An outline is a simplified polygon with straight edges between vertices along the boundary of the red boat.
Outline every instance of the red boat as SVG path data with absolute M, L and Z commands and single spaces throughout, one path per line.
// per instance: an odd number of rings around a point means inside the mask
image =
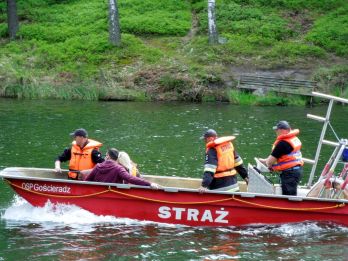
M 180 178 L 157 176 L 144 176 L 145 179 L 161 184 L 164 188 L 160 190 L 153 190 L 147 187 L 125 184 L 115 184 L 67 180 L 67 173 L 57 174 L 47 169 L 23 168 L 6 168 L 0 174 L 18 194 L 34 206 L 44 206 L 48 200 L 53 203 L 73 204 L 98 215 L 110 215 L 118 217 L 175 224 L 181 224 L 193 226 L 234 226 L 250 224 L 270 224 L 309 221 L 330 221 L 340 223 L 348 226 L 348 200 L 309 198 L 302 196 L 285 196 L 273 194 L 242 192 L 231 193 L 227 192 L 208 192 L 201 195 L 197 190 L 201 181 L 200 179 Z M 239 184 L 242 191 L 246 189 L 246 184 Z M 300 189 L 301 195 L 308 190 Z
M 316 184 L 311 187 L 312 173 L 306 187 L 299 188 L 297 196 L 281 196 L 281 188 L 268 182 L 259 170 L 262 166 L 255 167 L 249 164 L 249 185 L 239 182 L 239 192 L 209 191 L 203 194 L 199 193 L 197 189 L 201 183 L 201 179 L 144 175 L 145 179 L 159 184 L 163 187 L 157 191 L 147 187 L 125 184 L 117 184 L 69 180 L 66 173 L 59 174 L 50 169 L 28 168 L 20 168 L 16 167 L 3 169 L 0 175 L 18 194 L 34 206 L 44 206 L 47 202 L 76 205 L 97 215 L 111 215 L 117 217 L 151 221 L 163 223 L 180 224 L 194 226 L 235 226 L 253 224 L 273 224 L 308 221 L 324 221 L 333 222 L 348 226 L 348 191 L 347 187 L 348 177 L 348 166 L 335 176 L 334 170 L 343 151 L 347 146 L 347 140 L 342 140 L 337 143 L 325 141 L 322 134 L 318 147 L 317 153 L 320 153 L 321 144 L 328 144 L 336 147 L 326 166 Z M 342 99 L 337 97 L 316 93 L 312 94 L 330 99 L 330 103 Z M 327 119 L 331 116 L 328 112 L 326 118 L 322 118 L 309 114 L 308 118 Z M 305 161 L 314 164 L 312 170 L 316 167 L 317 159 L 313 160 L 304 159 Z

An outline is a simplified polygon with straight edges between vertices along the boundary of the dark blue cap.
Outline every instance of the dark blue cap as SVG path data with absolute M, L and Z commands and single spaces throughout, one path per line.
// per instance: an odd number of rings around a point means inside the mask
M 70 136 L 73 137 L 81 136 L 82 137 L 86 137 L 84 138 L 88 137 L 88 134 L 86 130 L 82 128 L 78 128 L 80 129 L 76 129 L 73 133 L 70 133 Z
M 287 121 L 279 121 L 276 126 L 273 126 L 273 130 L 283 129 L 286 130 L 292 129 L 291 128 L 289 124 Z
M 204 132 L 203 136 L 201 136 L 201 139 L 205 139 L 211 137 L 217 137 L 217 133 L 216 131 L 212 129 L 208 129 L 208 130 Z

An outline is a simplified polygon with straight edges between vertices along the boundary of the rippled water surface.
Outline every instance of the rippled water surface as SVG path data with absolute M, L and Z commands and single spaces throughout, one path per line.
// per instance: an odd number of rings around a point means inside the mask
M 214 128 L 222 135 L 237 135 L 235 146 L 245 162 L 252 162 L 254 156 L 267 156 L 274 139 L 274 134 L 271 128 L 279 119 L 286 119 L 296 128 L 300 128 L 304 156 L 313 159 L 322 124 L 305 119 L 307 113 L 325 115 L 325 107 L 306 108 L 286 107 L 260 107 L 234 106 L 225 104 L 133 103 L 111 103 L 48 101 L 23 101 L 0 99 L 0 169 L 12 166 L 41 167 L 52 168 L 55 157 L 71 142 L 68 134 L 76 128 L 83 127 L 87 129 L 91 137 L 104 143 L 103 152 L 109 147 L 115 147 L 121 150 L 126 150 L 139 165 L 142 172 L 160 175 L 170 175 L 200 177 L 205 147 L 199 137 L 206 128 Z M 74 206 L 53 206 L 48 203 L 44 208 L 34 208 L 25 201 L 14 194 L 8 186 L 1 181 L 0 186 L 0 260 L 348 260 L 348 249 L 347 228 L 332 224 L 314 223 L 307 223 L 272 226 L 259 226 L 216 228 L 191 227 L 168 225 L 104 216 L 96 216 Z M 342 138 L 348 138 L 346 119 L 348 108 L 336 106 L 332 123 L 337 135 Z M 332 150 L 325 148 L 321 158 L 322 165 Z M 326 139 L 335 140 L 335 134 L 329 133 Z M 308 179 L 308 166 L 307 173 L 303 183 Z

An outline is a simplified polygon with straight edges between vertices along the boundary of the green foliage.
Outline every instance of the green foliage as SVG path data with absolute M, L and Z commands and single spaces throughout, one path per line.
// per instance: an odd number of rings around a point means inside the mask
M 250 93 L 236 90 L 230 90 L 229 95 L 230 102 L 234 104 L 247 105 L 248 105 L 270 106 L 275 105 L 285 106 L 289 105 L 304 106 L 306 103 L 306 99 L 302 97 L 294 95 L 286 96 L 281 96 L 275 93 L 271 92 L 270 92 L 263 96 L 257 96 Z
M 196 38 L 189 47 L 195 51 L 192 53 L 197 61 L 206 63 L 209 61 L 220 61 L 226 63 L 234 63 L 239 61 L 243 56 L 252 57 L 257 57 L 259 60 L 254 61 L 264 65 L 291 65 L 297 62 L 304 62 L 311 58 L 322 58 L 326 56 L 326 52 L 320 47 L 309 45 L 299 42 L 293 42 L 275 41 L 271 39 L 261 37 L 263 36 L 251 35 L 246 36 L 231 34 L 224 34 L 223 36 L 228 41 L 223 45 L 209 45 L 207 39 L 208 38 Z M 261 61 L 267 61 L 266 64 Z M 200 55 L 204 52 L 204 56 Z
M 347 93 L 348 85 L 348 65 L 337 65 L 330 68 L 321 68 L 316 72 L 314 76 L 314 80 L 318 82 L 319 90 L 324 92 L 327 93 L 331 93 L 332 91 L 330 90 L 339 90 L 339 94 L 340 92 L 342 94 Z
M 235 0 L 234 2 L 244 5 L 252 5 L 270 7 L 274 8 L 287 9 L 296 11 L 300 11 L 304 9 L 320 10 L 324 11 L 328 11 L 341 6 L 345 3 L 345 0 L 305 0 L 307 1 L 299 0 Z
M 51 85 L 38 85 L 31 84 L 29 85 L 11 85 L 4 88 L 3 93 L 8 97 L 13 97 L 21 99 L 25 98 L 30 99 L 55 98 L 53 99 L 69 99 L 92 100 L 98 100 L 98 90 L 95 86 L 89 85 L 75 85 L 63 86 L 55 87 Z
M 313 28 L 306 37 L 306 39 L 322 47 L 327 50 L 332 51 L 339 55 L 348 55 L 348 14 L 348 3 L 345 6 L 323 17 L 316 21 Z
M 225 34 L 224 36 L 227 38 L 228 42 L 227 42 L 225 47 L 229 54 L 238 55 L 238 54 L 247 55 L 251 56 L 252 55 L 258 54 L 264 50 L 268 48 L 273 46 L 274 42 L 273 40 L 268 38 L 264 38 L 260 36 L 254 35 L 249 35 L 245 36 L 233 34 Z
M 136 34 L 147 34 L 170 35 L 179 35 L 184 36 L 189 30 L 191 25 L 190 20 L 190 12 L 184 12 L 170 13 L 162 11 L 153 11 L 153 12 L 140 15 L 130 16 L 124 16 L 121 20 L 121 24 L 122 30 L 128 32 Z
M 221 33 L 230 33 L 242 35 L 256 35 L 277 40 L 286 38 L 292 35 L 293 33 L 287 26 L 287 21 L 279 16 L 275 11 L 266 7 L 244 6 L 233 1 L 221 0 L 216 4 L 216 15 L 218 30 Z M 200 25 L 201 31 L 206 32 L 207 24 L 208 22 L 206 13 L 208 8 L 197 4 L 195 6 L 199 11 Z
M 263 57 L 270 61 L 280 61 L 280 65 L 284 65 L 288 64 L 289 65 L 294 64 L 297 62 L 305 62 L 309 58 L 323 58 L 326 54 L 324 50 L 319 47 L 311 45 L 307 45 L 299 42 L 277 42 L 272 49 L 269 49 L 264 52 Z
M 3 23 L 0 23 L 0 38 L 3 38 L 7 36 L 7 28 L 8 30 L 7 24 Z
M 196 41 L 192 44 L 198 47 L 195 51 L 204 53 L 205 57 L 197 56 L 199 61 L 217 60 L 221 59 L 225 62 L 238 62 L 241 56 L 253 57 L 258 59 L 257 63 L 263 64 L 268 63 L 269 67 L 294 64 L 298 62 L 304 62 L 309 58 L 326 58 L 326 51 L 333 51 L 340 55 L 346 55 L 348 47 L 347 43 L 348 13 L 347 2 L 343 0 L 310 0 L 306 1 L 296 0 L 220 0 L 216 1 L 216 10 L 217 26 L 220 35 L 229 41 L 221 47 L 203 47 L 203 41 Z M 203 1 L 194 1 L 193 8 L 198 14 L 200 22 L 200 33 L 207 34 L 207 2 Z M 318 21 L 305 39 L 301 35 L 302 31 L 307 31 L 313 19 L 321 12 L 329 12 L 333 10 L 331 15 L 325 16 Z
M 138 34 L 147 34 L 170 35 L 185 35 L 189 30 L 191 26 L 191 16 L 189 4 L 185 1 L 161 0 L 163 1 L 125 0 L 119 3 L 119 10 L 121 21 L 121 25 L 122 31 Z
M 0 1 L 0 24 L 2 23 L 6 23 L 7 17 L 6 13 L 7 11 L 7 6 L 6 1 Z
M 179 94 L 183 92 L 186 88 L 192 87 L 190 83 L 184 79 L 180 78 L 176 78 L 171 75 L 165 75 L 160 78 L 160 84 L 164 90 L 164 92 L 173 91 Z
M 43 84 L 37 85 L 33 83 L 29 84 L 14 84 L 3 87 L 0 87 L 0 92 L 1 96 L 11 97 L 21 99 L 61 99 L 92 100 L 123 100 L 144 101 L 148 100 L 144 92 L 122 88 L 114 88 L 106 86 L 101 87 L 89 82 L 84 82 L 79 84 L 71 83 L 68 85 L 60 85 L 56 86 L 49 84 Z
M 243 65 L 261 68 L 273 68 L 291 65 L 301 66 L 332 57 L 328 52 L 335 52 L 336 55 L 347 56 L 348 29 L 348 3 L 344 0 L 216 0 L 217 27 L 223 44 L 209 45 L 207 37 L 207 0 L 118 0 L 122 38 L 121 47 L 110 46 L 108 39 L 108 2 L 97 0 L 17 0 L 20 28 L 17 41 L 8 41 L 7 34 L 6 0 L 0 2 L 0 94 L 5 92 L 11 96 L 18 92 L 18 97 L 38 98 L 42 97 L 88 99 L 148 99 L 144 93 L 127 88 L 139 88 L 135 80 L 137 73 L 141 73 L 146 66 L 153 68 L 155 73 L 149 75 L 148 83 L 155 83 L 155 89 L 184 100 L 223 100 L 226 96 L 243 104 L 292 104 L 292 96 L 280 97 L 274 96 L 258 97 L 241 93 L 226 94 L 205 92 L 202 87 L 220 87 L 224 85 L 224 71 L 216 68 Z M 341 68 L 317 72 L 316 77 L 322 85 L 327 85 L 343 95 L 347 92 L 347 81 L 346 70 Z M 188 34 L 191 27 L 191 8 L 195 13 L 193 17 L 198 19 L 198 35 Z M 105 88 L 93 83 L 101 81 L 100 71 L 107 71 L 107 80 L 113 84 L 106 84 Z M 76 84 L 87 80 L 88 84 Z M 303 38 L 304 31 L 309 33 Z

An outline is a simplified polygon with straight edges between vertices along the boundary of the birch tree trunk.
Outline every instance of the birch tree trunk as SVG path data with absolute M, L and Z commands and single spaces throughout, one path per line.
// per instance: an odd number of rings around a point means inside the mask
M 116 46 L 120 46 L 121 44 L 121 35 L 120 30 L 119 17 L 117 4 L 117 0 L 109 0 L 109 39 L 112 44 Z
M 10 39 L 13 40 L 16 38 L 16 33 L 18 32 L 19 26 L 18 16 L 17 13 L 16 0 L 7 0 L 7 9 L 8 31 Z
M 218 34 L 216 25 L 215 8 L 215 0 L 208 0 L 208 18 L 209 36 L 209 43 L 212 44 L 217 44 L 218 42 Z

